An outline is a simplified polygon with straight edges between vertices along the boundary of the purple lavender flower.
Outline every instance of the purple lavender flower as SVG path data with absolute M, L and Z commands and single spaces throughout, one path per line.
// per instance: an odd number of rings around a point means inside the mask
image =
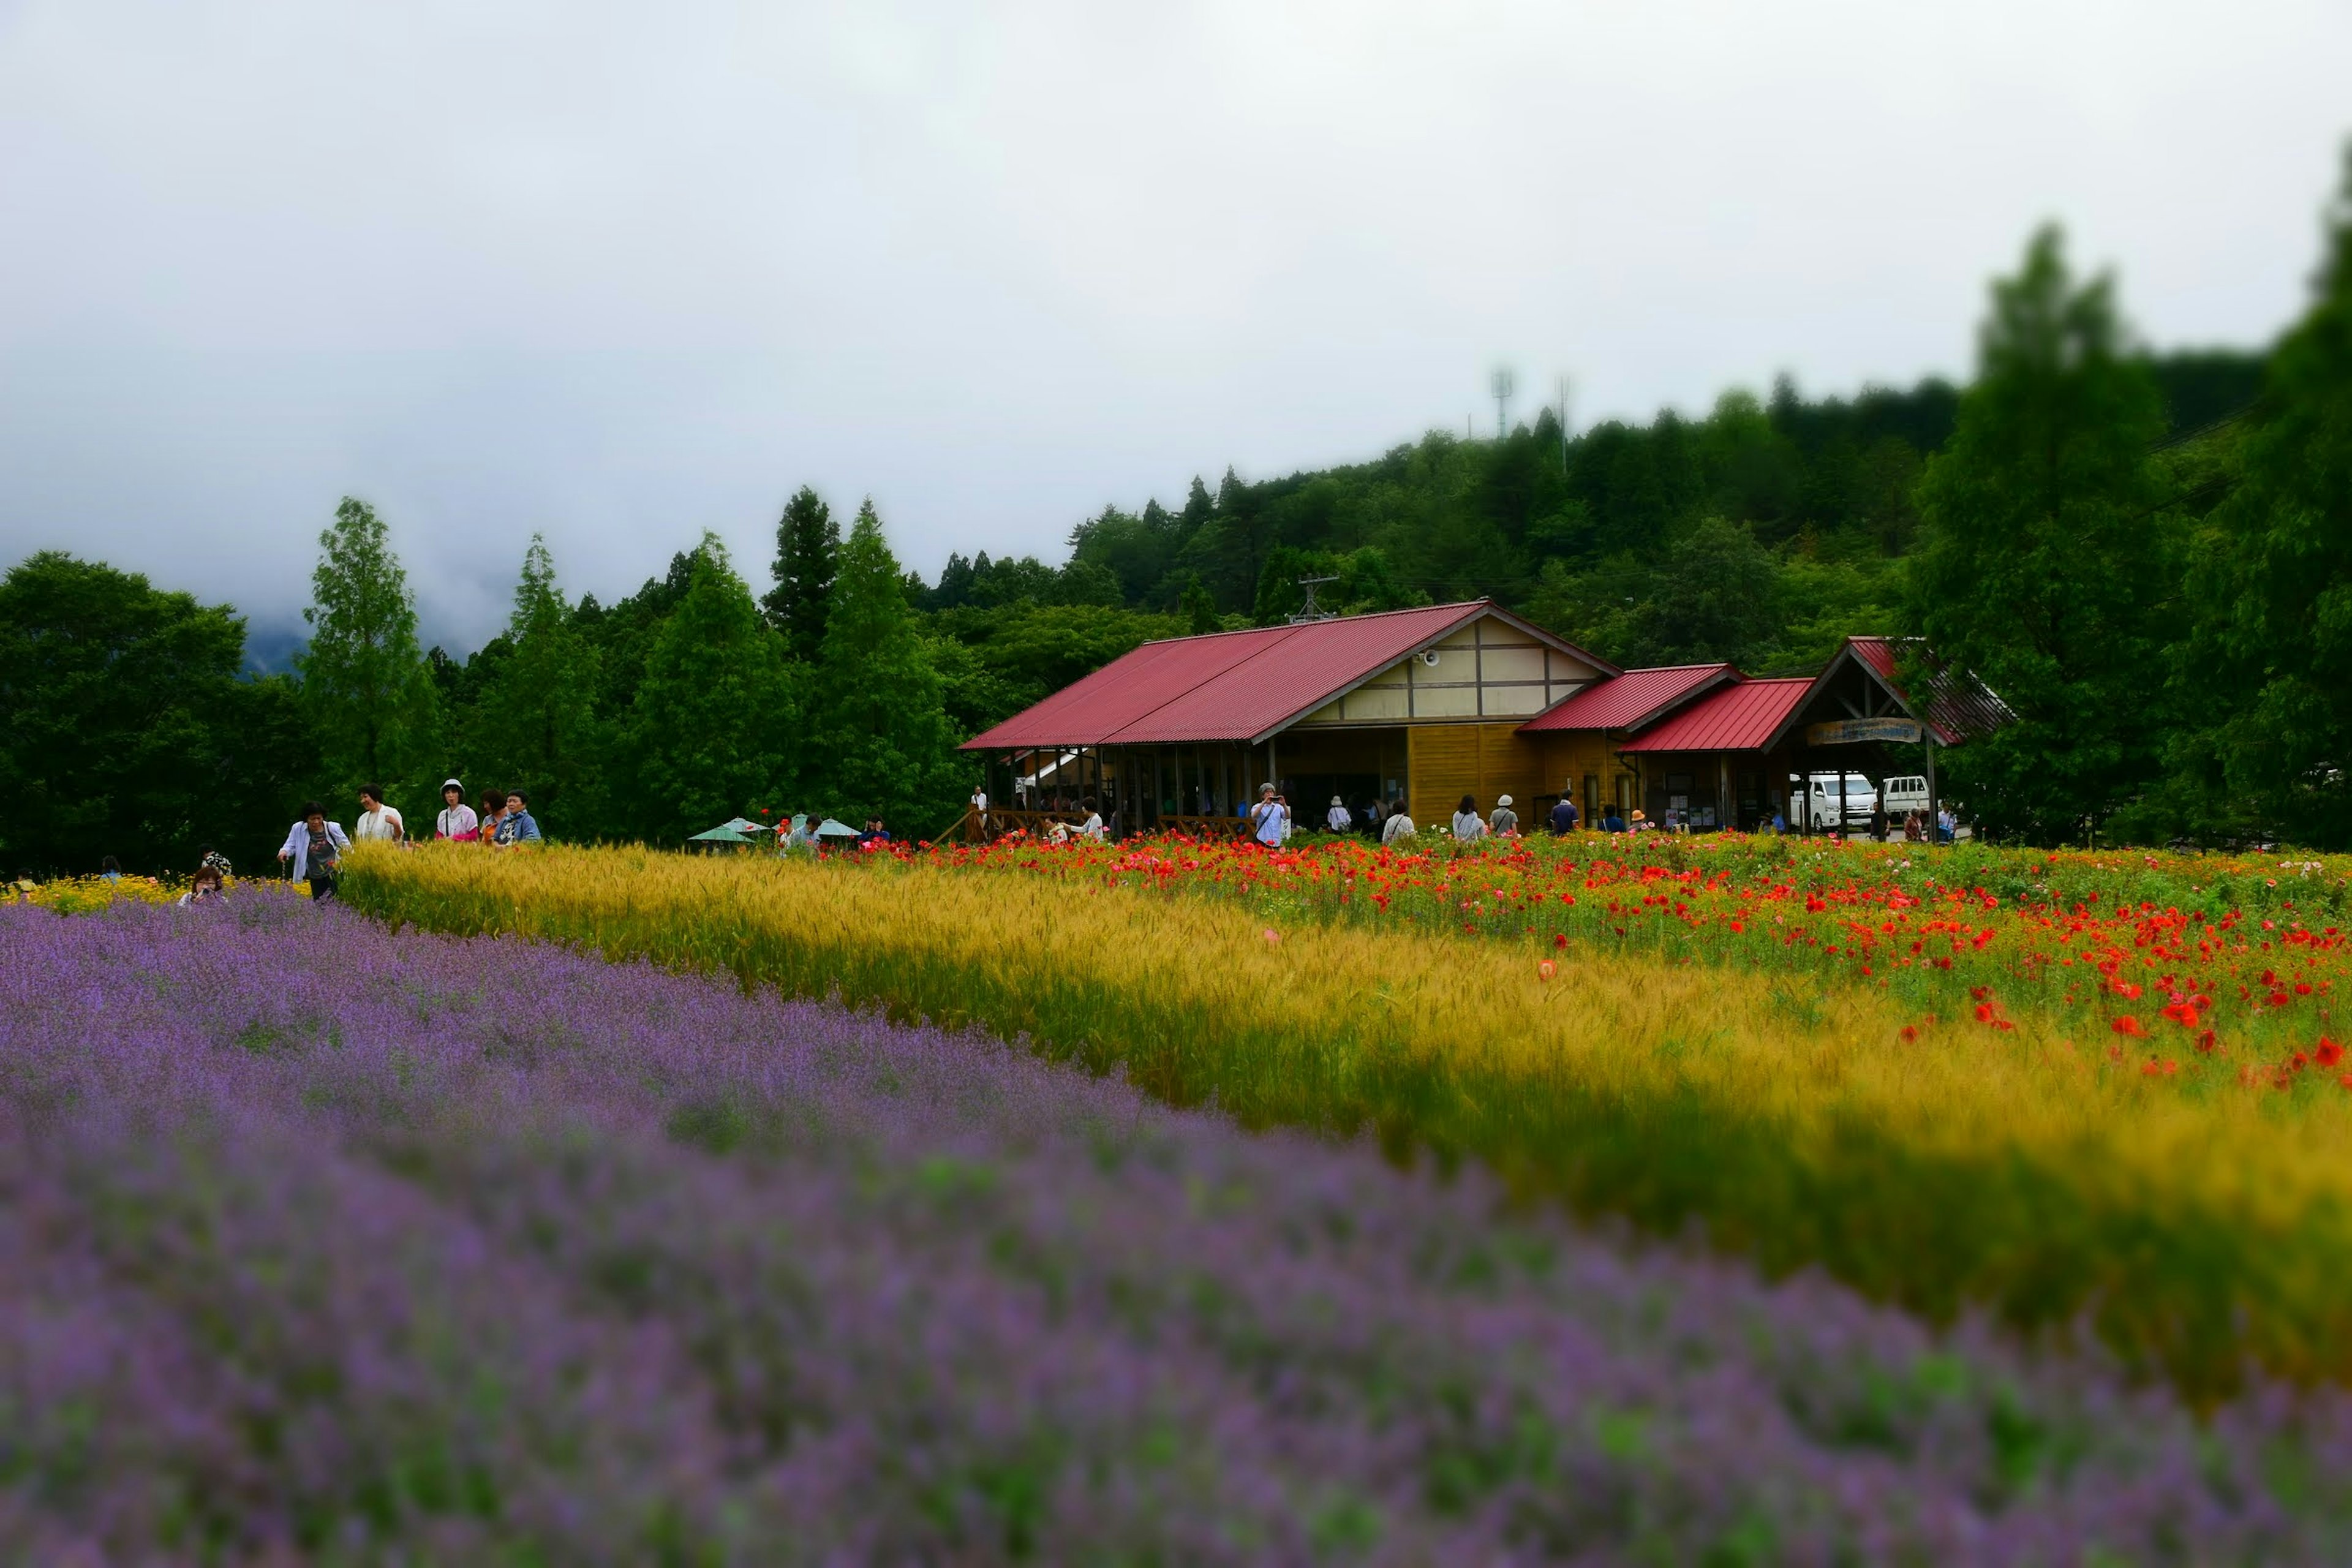
M 343 910 L 295 905 L 0 916 L 0 1554 L 41 1563 L 323 1558 L 591 1563 L 1687 1561 L 2047 1563 L 2345 1560 L 2352 1415 L 2343 1396 L 2263 1386 L 2200 1426 L 2165 1392 L 2136 1387 L 2092 1353 L 2028 1356 L 1972 1325 L 1941 1336 L 1814 1277 L 1768 1285 L 1733 1265 L 1600 1237 L 1549 1215 L 1516 1212 L 1483 1176 L 1440 1182 L 1294 1134 L 1254 1136 L 1003 1047 L 509 941 L 392 934 Z

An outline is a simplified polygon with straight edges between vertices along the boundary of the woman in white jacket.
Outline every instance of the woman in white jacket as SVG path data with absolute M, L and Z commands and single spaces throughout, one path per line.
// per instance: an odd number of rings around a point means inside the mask
M 289 864 L 292 878 L 308 880 L 313 900 L 332 898 L 341 853 L 350 848 L 350 841 L 340 825 L 326 819 L 319 802 L 305 803 L 302 817 L 293 824 L 277 858 Z

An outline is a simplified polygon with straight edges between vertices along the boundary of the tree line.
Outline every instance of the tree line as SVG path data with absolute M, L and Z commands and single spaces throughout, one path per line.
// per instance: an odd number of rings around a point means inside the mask
M 1108 508 L 1072 528 L 1067 559 L 955 554 L 931 583 L 898 563 L 869 500 L 844 531 L 826 501 L 804 487 L 783 508 L 760 593 L 709 535 L 615 604 L 565 595 L 542 541 L 525 552 L 506 629 L 466 658 L 419 646 L 413 599 L 383 519 L 349 499 L 322 537 L 306 644 L 288 675 L 247 675 L 236 614 L 54 552 L 29 557 L 0 581 L 0 858 L 41 868 L 186 864 L 202 841 L 267 849 L 299 799 L 381 782 L 424 827 L 444 776 L 525 788 L 552 835 L 667 843 L 757 805 L 884 818 L 917 837 L 950 821 L 974 775 L 955 743 L 1150 638 L 1280 621 L 1300 606 L 1300 577 L 1329 577 L 1318 602 L 1347 614 L 1486 595 L 1621 665 L 1728 659 L 1757 675 L 1815 668 L 1848 633 L 1912 633 L 1996 689 L 2019 721 L 1945 757 L 1947 788 L 1993 831 L 2046 842 L 2084 837 L 2352 845 L 2352 158 L 2305 312 L 2267 352 L 2151 354 L 2133 340 L 2113 278 L 2078 274 L 2055 228 L 2033 236 L 2015 273 L 1995 282 L 1972 381 L 1809 400 L 1784 378 L 1767 399 L 1729 392 L 1703 417 L 1604 423 L 1564 439 L 1552 410 L 1489 440 L 1433 434 L 1368 462 L 1257 481 L 1193 479 L 1181 507 Z

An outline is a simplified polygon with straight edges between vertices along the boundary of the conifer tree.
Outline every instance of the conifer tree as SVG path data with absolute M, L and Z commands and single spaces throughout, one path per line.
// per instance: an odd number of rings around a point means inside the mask
M 721 541 L 707 532 L 693 558 L 688 585 L 653 637 L 635 699 L 630 740 L 635 773 L 615 771 L 615 817 L 651 841 L 671 843 L 763 805 L 784 805 L 800 733 L 798 702 L 782 636 L 764 621 L 748 586 L 733 570 Z
M 2352 841 L 2352 147 L 2347 147 L 2342 184 L 2333 204 L 2312 306 L 2271 355 L 2263 395 L 2247 418 L 2239 457 L 2243 478 L 2213 516 L 2191 584 L 2211 584 L 2185 671 L 2203 679 L 2195 712 L 2210 724 L 2210 749 L 2235 800 L 2251 806 L 2252 818 L 2305 843 L 2339 847 Z
M 1962 400 L 1957 431 L 1921 482 L 1922 543 L 1908 582 L 1908 615 L 1937 656 L 1971 668 L 2008 703 L 2019 721 L 1948 753 L 1948 788 L 1990 826 L 2050 843 L 2074 836 L 2119 805 L 2155 773 L 2156 728 L 2146 710 L 2163 662 L 2156 619 L 2173 589 L 2177 552 L 2156 519 L 2159 498 L 2148 448 L 2166 428 L 2161 399 L 2145 363 L 2128 353 L 2109 278 L 2075 282 L 2054 227 L 2033 237 L 2018 276 L 1995 282 L 1991 314 L 1980 332 L 1979 377 Z
M 604 809 L 593 704 L 598 680 L 598 652 L 581 637 L 557 584 L 553 564 L 542 537 L 535 534 L 525 554 L 506 635 L 511 647 L 469 716 L 467 757 L 483 785 L 526 788 L 543 830 L 575 837 L 589 837 L 602 827 Z
M 821 655 L 841 546 L 840 530 L 825 502 L 805 485 L 791 498 L 778 525 L 778 552 L 772 569 L 775 584 L 761 603 L 771 626 L 783 635 L 791 656 L 813 663 Z
M 817 675 L 818 718 L 814 747 L 827 772 L 811 784 L 825 808 L 856 820 L 878 812 L 901 837 L 923 837 L 939 829 L 952 815 L 969 771 L 958 754 L 943 706 L 941 684 L 901 588 L 899 573 L 869 497 L 862 506 L 841 550 L 831 612 Z
M 320 534 L 321 556 L 313 574 L 313 604 L 303 612 L 312 629 L 310 644 L 297 658 L 303 710 L 318 738 L 332 791 L 346 791 L 368 782 L 414 792 L 436 747 L 437 706 L 433 682 L 418 639 L 413 597 L 383 523 L 367 504 L 346 496 L 338 508 L 334 523 Z

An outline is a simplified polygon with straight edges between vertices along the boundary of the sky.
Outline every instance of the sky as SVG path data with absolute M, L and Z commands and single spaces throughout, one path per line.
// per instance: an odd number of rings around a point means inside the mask
M 530 535 L 544 532 L 567 590 L 618 597 L 711 530 L 761 590 L 782 502 L 805 482 L 845 514 L 870 495 L 903 562 L 931 575 L 952 551 L 1063 556 L 1069 528 L 1108 504 L 1179 503 L 1192 475 L 1261 478 L 1370 456 L 1432 428 L 1493 430 L 1492 371 L 1516 371 L 1521 420 L 1569 377 L 1570 425 L 1686 409 L 1786 372 L 1813 394 L 1967 374 L 1986 289 L 2042 220 L 2063 221 L 2077 261 L 2117 269 L 2126 314 L 2154 345 L 2261 344 L 2300 309 L 2351 119 L 2352 6 L 2335 0 L 2223 4 L 1478 4 L 855 5 L 0 0 L 0 563 L 59 547 L 243 607 L 258 630 L 298 623 L 321 531 L 346 493 L 379 509 L 409 570 L 426 638 L 469 649 L 500 625 Z

